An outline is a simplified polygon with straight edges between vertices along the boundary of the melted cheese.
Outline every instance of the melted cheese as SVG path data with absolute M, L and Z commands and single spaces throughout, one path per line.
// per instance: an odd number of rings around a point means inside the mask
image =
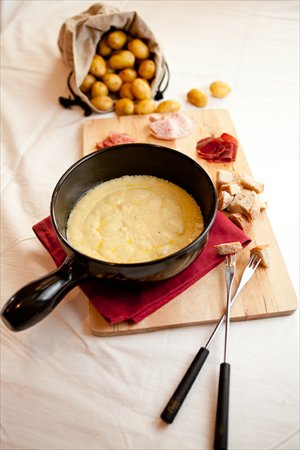
M 170 182 L 151 176 L 138 175 L 134 176 L 125 176 L 107 181 L 89 190 L 78 202 L 70 213 L 67 228 L 67 238 L 71 245 L 82 253 L 94 258 L 106 261 L 120 263 L 131 263 L 151 261 L 171 254 L 186 246 L 202 233 L 204 226 L 202 214 L 197 202 L 185 190 Z

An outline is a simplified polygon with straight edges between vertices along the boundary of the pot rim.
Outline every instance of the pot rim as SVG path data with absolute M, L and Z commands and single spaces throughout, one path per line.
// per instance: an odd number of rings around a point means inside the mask
M 109 267 L 122 267 L 135 268 L 144 267 L 150 265 L 156 265 L 175 257 L 176 258 L 187 252 L 191 249 L 208 234 L 215 220 L 217 211 L 217 196 L 215 187 L 210 176 L 203 167 L 190 157 L 175 149 L 157 144 L 147 143 L 128 143 L 112 146 L 105 149 L 101 150 L 101 154 L 105 152 L 110 152 L 123 147 L 144 145 L 145 146 L 155 148 L 170 152 L 175 153 L 182 158 L 187 160 L 203 172 L 210 182 L 213 194 L 214 208 L 211 220 L 210 221 L 202 233 L 186 246 L 179 250 L 164 257 L 158 259 L 134 263 L 125 263 L 111 262 L 89 256 L 81 252 L 73 247 L 61 232 L 56 220 L 55 209 L 55 202 L 60 188 L 66 179 L 76 168 L 84 163 L 91 158 L 95 157 L 95 155 L 99 154 L 99 150 L 97 150 L 84 156 L 70 166 L 62 175 L 55 186 L 51 197 L 50 210 L 50 217 L 56 233 L 65 246 L 73 253 L 99 264 Z

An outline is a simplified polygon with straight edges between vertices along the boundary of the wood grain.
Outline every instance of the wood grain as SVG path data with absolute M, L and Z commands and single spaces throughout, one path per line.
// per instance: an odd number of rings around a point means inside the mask
M 146 332 L 167 328 L 216 322 L 222 315 L 225 309 L 226 292 L 224 272 L 224 267 L 222 263 L 212 271 L 170 302 L 137 324 L 124 322 L 111 326 L 95 309 L 90 302 L 90 327 L 93 334 L 99 336 L 108 336 Z M 232 164 L 211 164 L 197 157 L 195 150 L 195 144 L 199 139 L 212 135 L 218 136 L 224 131 L 238 138 L 237 133 L 227 110 L 210 110 L 188 111 L 187 114 L 193 116 L 196 124 L 194 132 L 187 138 L 171 141 L 162 141 L 150 136 L 147 130 L 148 116 L 113 117 L 108 119 L 95 119 L 85 122 L 83 132 L 83 151 L 84 155 L 95 151 L 95 143 L 105 138 L 110 131 L 124 132 L 129 134 L 139 142 L 155 143 L 176 149 L 196 160 L 210 175 L 215 182 L 216 171 L 221 168 L 233 170 L 239 173 L 252 174 L 246 159 L 242 146 L 240 144 L 236 161 Z M 233 320 L 243 320 L 265 318 L 287 315 L 293 313 L 297 308 L 297 298 L 266 212 L 262 212 L 258 219 L 254 223 L 250 233 L 253 241 L 249 248 L 257 244 L 270 243 L 271 267 L 267 269 L 259 268 L 249 283 L 241 293 L 232 308 L 231 316 Z M 239 255 L 236 280 L 240 280 L 240 275 L 249 258 L 249 249 L 245 249 Z M 272 199 L 264 199 L 270 202 Z

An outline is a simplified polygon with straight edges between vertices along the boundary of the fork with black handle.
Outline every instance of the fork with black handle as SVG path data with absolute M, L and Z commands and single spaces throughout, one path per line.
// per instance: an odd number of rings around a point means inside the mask
M 215 429 L 214 450 L 227 450 L 228 436 L 229 408 L 230 373 L 230 365 L 227 361 L 228 357 L 228 342 L 230 318 L 230 303 L 232 286 L 235 275 L 236 256 L 235 254 L 226 256 L 226 276 L 227 299 L 226 318 L 225 335 L 224 356 L 224 360 L 220 367 L 217 408 Z
M 178 386 L 160 416 L 166 423 L 171 424 L 174 420 L 186 397 L 206 360 L 209 354 L 209 350 L 208 349 L 226 317 L 226 311 L 217 324 L 205 346 L 200 348 Z M 230 302 L 231 307 L 242 289 L 251 278 L 260 262 L 259 258 L 255 256 L 252 256 L 243 272 L 239 285 L 235 293 Z

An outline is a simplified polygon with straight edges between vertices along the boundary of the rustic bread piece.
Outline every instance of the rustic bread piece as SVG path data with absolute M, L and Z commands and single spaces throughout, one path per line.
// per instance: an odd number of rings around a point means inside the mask
M 235 198 L 227 192 L 225 191 L 221 191 L 218 198 L 218 208 L 219 210 L 223 210 L 227 208 L 233 200 Z
M 244 192 L 236 195 L 230 203 L 227 208 L 229 212 L 235 213 L 239 213 L 244 215 L 251 221 L 257 218 L 260 213 L 260 204 L 258 195 L 253 191 L 244 190 Z
M 225 243 L 214 245 L 219 255 L 223 256 L 226 255 L 234 254 L 241 250 L 242 250 L 242 246 L 240 242 L 235 242 Z
M 249 230 L 251 226 L 251 222 L 242 214 L 238 213 L 232 213 L 228 215 L 228 218 L 243 231 L 247 233 Z
M 260 198 L 259 197 L 260 210 L 263 210 L 267 209 L 267 202 L 264 201 Z
M 262 245 L 258 245 L 251 249 L 250 251 L 250 255 L 257 255 L 260 259 L 261 257 L 260 265 L 261 265 L 266 268 L 270 267 L 270 256 L 268 248 L 271 246 L 268 244 L 264 244 Z
M 217 187 L 219 187 L 223 184 L 229 184 L 238 181 L 239 177 L 236 173 L 227 170 L 221 169 L 217 171 L 216 176 L 216 183 Z
M 260 182 L 255 180 L 251 177 L 245 174 L 243 174 L 240 178 L 239 183 L 247 189 L 255 191 L 256 193 L 260 193 L 263 192 L 264 188 L 264 184 Z
M 235 195 L 239 193 L 241 193 L 241 186 L 237 183 L 232 183 L 228 184 L 222 184 L 220 187 L 220 191 L 225 191 L 229 193 L 231 195 Z

